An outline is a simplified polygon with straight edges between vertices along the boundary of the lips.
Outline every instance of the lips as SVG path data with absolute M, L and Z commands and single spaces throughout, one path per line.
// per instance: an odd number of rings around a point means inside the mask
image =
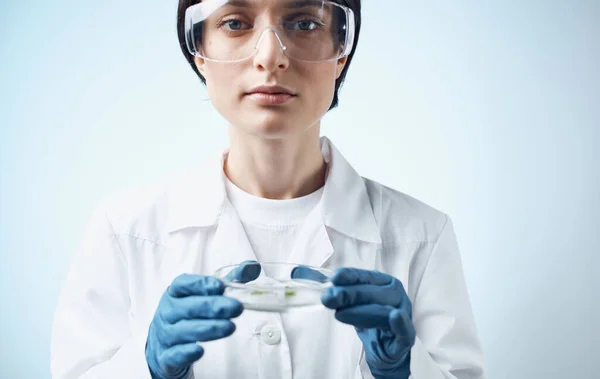
M 286 103 L 292 99 L 297 96 L 295 92 L 285 87 L 281 86 L 259 86 L 246 93 L 246 96 L 257 103 L 261 105 L 281 105 Z
M 248 94 L 260 93 L 269 94 L 286 94 L 294 96 L 297 95 L 292 90 L 282 86 L 258 86 L 248 92 Z
M 248 98 L 261 105 L 281 105 L 286 103 L 296 97 L 288 93 L 273 93 L 255 92 L 247 95 Z

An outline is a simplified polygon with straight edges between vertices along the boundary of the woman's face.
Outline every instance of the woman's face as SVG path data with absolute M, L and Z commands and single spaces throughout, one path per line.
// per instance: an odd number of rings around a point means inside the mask
M 216 109 L 233 125 L 250 134 L 268 139 L 284 138 L 293 134 L 302 132 L 317 124 L 330 107 L 335 89 L 335 81 L 339 77 L 348 57 L 337 60 L 317 63 L 298 61 L 285 55 L 274 32 L 267 29 L 256 53 L 249 58 L 240 62 L 230 63 L 215 62 L 195 57 L 195 63 L 199 71 L 205 78 L 209 96 Z M 260 12 L 265 12 L 260 18 L 264 20 L 272 20 L 277 17 L 271 14 L 271 9 L 278 0 L 265 0 Z M 267 92 L 283 92 L 291 92 L 291 95 L 268 95 Z M 284 89 L 259 87 L 277 87 Z

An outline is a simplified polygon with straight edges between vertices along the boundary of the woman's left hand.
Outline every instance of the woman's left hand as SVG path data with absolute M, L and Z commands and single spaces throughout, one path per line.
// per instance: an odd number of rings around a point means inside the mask
M 410 374 L 410 351 L 415 341 L 416 332 L 412 322 L 412 305 L 400 280 L 392 276 L 380 272 L 351 268 L 340 268 L 335 273 L 331 280 L 334 286 L 324 291 L 321 300 L 326 307 L 336 310 L 335 318 L 340 321 L 354 326 L 364 346 L 366 361 L 374 377 L 378 379 L 397 378 L 408 378 Z

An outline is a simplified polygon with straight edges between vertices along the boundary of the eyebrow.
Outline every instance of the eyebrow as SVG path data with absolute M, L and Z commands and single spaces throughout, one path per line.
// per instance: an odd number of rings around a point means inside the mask
M 249 7 L 250 5 L 248 1 L 246 0 L 230 0 L 224 5 L 226 6 L 245 7 Z
M 322 0 L 301 0 L 297 1 L 294 1 L 286 3 L 285 8 L 291 9 L 300 8 L 308 6 L 318 6 L 320 7 L 324 5 L 324 1 Z
M 285 3 L 284 8 L 289 9 L 294 9 L 301 8 L 309 6 L 319 6 L 319 7 L 323 6 L 324 0 L 299 0 L 297 1 L 290 1 Z M 225 5 L 237 7 L 250 7 L 254 5 L 248 0 L 229 0 Z

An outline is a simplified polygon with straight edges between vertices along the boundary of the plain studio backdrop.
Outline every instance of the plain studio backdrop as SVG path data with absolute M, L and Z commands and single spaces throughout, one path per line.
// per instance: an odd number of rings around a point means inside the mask
M 531 379 L 598 378 L 599 334 L 600 166 L 600 2 L 596 0 L 409 1 L 363 0 L 364 20 L 358 49 L 340 96 L 340 107 L 324 116 L 322 134 L 329 136 L 359 173 L 415 197 L 449 214 L 454 220 L 474 312 L 486 356 L 489 378 Z M 206 92 L 180 52 L 175 28 L 176 0 L 32 1 L 3 0 L 0 6 L 0 319 L 0 378 L 48 378 L 51 325 L 58 294 L 92 208 L 107 195 L 122 188 L 153 181 L 177 169 L 192 166 L 227 146 L 226 123 L 206 100 Z

